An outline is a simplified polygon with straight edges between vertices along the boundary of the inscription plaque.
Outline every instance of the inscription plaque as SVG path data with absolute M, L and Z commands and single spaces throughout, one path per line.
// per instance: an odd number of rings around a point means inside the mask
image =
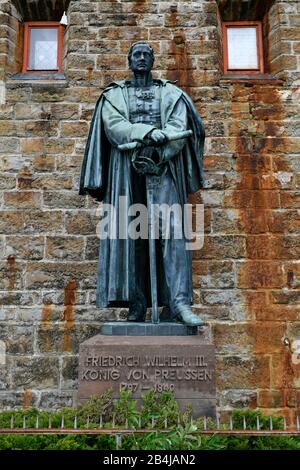
M 98 395 L 111 388 L 116 399 L 121 388 L 132 390 L 134 399 L 140 399 L 142 395 L 150 389 L 154 389 L 158 392 L 169 390 L 173 391 L 182 409 L 189 402 L 193 408 L 194 416 L 199 415 L 213 416 L 215 412 L 215 373 L 214 346 L 209 344 L 203 344 L 199 337 L 172 337 L 168 336 L 150 337 L 134 337 L 135 344 L 132 344 L 132 337 L 124 336 L 113 337 L 98 335 L 81 344 L 80 348 L 79 369 L 79 387 L 78 396 L 79 400 L 86 400 L 92 395 Z

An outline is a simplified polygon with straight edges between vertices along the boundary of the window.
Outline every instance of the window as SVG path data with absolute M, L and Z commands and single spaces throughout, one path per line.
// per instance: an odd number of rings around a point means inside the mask
M 264 72 L 263 50 L 262 41 L 262 27 L 261 22 L 224 22 L 223 27 L 224 66 L 224 74 L 263 74 Z
M 58 22 L 25 22 L 24 39 L 23 73 L 30 72 L 38 72 L 53 71 L 61 73 L 62 69 L 63 29 L 65 28 Z

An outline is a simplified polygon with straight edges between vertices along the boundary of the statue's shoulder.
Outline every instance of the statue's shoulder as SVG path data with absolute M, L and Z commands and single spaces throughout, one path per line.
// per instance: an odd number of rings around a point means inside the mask
M 155 78 L 153 81 L 157 84 L 162 87 L 166 87 L 167 88 L 172 89 L 172 88 L 180 90 L 176 83 L 178 82 L 174 81 L 173 81 L 166 79 Z
M 121 80 L 123 81 L 118 81 L 112 82 L 103 89 L 97 101 L 97 105 L 103 102 L 103 98 L 107 98 L 108 100 L 113 101 L 118 98 L 121 89 L 125 87 L 126 85 L 126 80 Z

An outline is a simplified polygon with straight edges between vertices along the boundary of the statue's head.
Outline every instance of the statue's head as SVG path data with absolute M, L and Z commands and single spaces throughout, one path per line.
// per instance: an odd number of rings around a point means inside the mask
M 153 66 L 154 60 L 154 53 L 152 48 L 147 42 L 143 41 L 139 41 L 131 45 L 128 55 L 128 60 L 130 69 L 134 72 L 141 73 L 145 73 L 150 72 Z

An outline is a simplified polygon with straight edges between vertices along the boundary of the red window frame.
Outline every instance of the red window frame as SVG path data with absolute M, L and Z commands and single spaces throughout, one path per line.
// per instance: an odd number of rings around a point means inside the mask
M 224 61 L 224 74 L 264 74 L 264 59 L 263 50 L 262 27 L 262 23 L 258 21 L 245 21 L 241 22 L 223 22 L 223 39 Z M 228 58 L 228 37 L 227 32 L 228 28 L 237 28 L 250 27 L 256 27 L 257 48 L 258 58 L 258 69 L 229 69 Z
M 23 65 L 22 72 L 25 73 L 29 72 L 32 73 L 54 72 L 61 73 L 62 71 L 63 45 L 64 26 L 57 22 L 50 22 L 26 22 L 24 26 L 24 44 L 23 61 Z M 37 70 L 29 68 L 30 44 L 30 31 L 34 28 L 57 28 L 57 68 L 53 69 Z

